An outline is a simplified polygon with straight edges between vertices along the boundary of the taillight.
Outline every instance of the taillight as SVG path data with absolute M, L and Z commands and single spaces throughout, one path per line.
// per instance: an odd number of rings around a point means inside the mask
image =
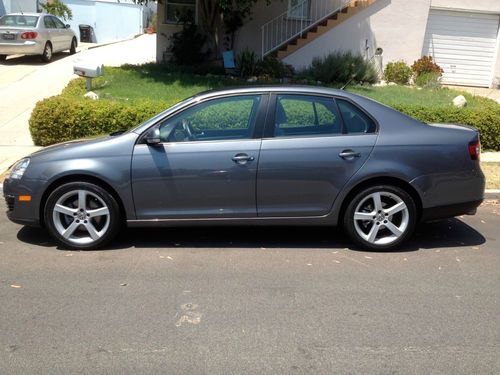
M 36 32 L 25 32 L 21 34 L 21 39 L 29 40 L 31 39 L 35 39 L 38 35 L 38 33 Z
M 469 150 L 469 153 L 472 160 L 480 160 L 481 145 L 479 140 L 471 142 L 470 142 L 468 146 Z

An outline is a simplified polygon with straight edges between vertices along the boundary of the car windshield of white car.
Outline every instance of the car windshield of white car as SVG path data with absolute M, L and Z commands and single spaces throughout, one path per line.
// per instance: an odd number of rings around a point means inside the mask
M 0 18 L 0 26 L 24 27 L 35 27 L 39 18 L 36 16 L 14 15 L 6 15 Z

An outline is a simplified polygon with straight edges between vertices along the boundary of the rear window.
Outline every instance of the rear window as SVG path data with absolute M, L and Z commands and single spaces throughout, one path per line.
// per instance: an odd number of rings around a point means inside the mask
M 37 16 L 14 15 L 6 15 L 0 18 L 0 26 L 25 27 L 36 27 L 37 22 L 39 17 Z

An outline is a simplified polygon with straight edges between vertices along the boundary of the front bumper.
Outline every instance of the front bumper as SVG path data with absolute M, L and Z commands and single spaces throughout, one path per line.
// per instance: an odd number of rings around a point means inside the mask
M 6 214 L 9 220 L 18 224 L 32 226 L 40 226 L 40 204 L 41 196 L 40 189 L 41 181 L 28 179 L 14 180 L 7 178 L 3 184 L 3 192 L 4 198 L 7 208 Z M 19 195 L 31 195 L 31 201 L 27 202 L 18 200 Z
M 0 55 L 41 55 L 43 52 L 44 46 L 42 43 L 35 41 L 29 40 L 24 42 L 14 43 L 10 43 L 0 42 Z

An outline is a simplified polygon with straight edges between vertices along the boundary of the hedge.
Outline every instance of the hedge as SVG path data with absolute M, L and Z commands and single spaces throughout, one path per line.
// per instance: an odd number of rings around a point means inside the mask
M 131 128 L 135 126 L 174 104 L 174 102 L 135 101 L 131 103 L 102 100 L 93 101 L 57 96 L 38 102 L 29 120 L 31 134 L 35 145 L 43 146 L 79 138 L 91 137 Z M 489 150 L 500 150 L 500 105 L 490 101 L 486 101 L 479 106 L 462 108 L 450 107 L 425 107 L 417 105 L 393 105 L 394 108 L 421 121 L 431 123 L 453 123 L 471 125 L 475 127 L 480 131 L 483 148 Z
M 31 115 L 29 122 L 30 132 L 35 145 L 44 146 L 80 138 L 92 137 L 110 133 L 120 130 L 124 130 L 134 127 L 175 103 L 151 102 L 152 101 L 136 102 L 133 105 L 121 102 L 84 100 L 56 96 L 39 101 Z

